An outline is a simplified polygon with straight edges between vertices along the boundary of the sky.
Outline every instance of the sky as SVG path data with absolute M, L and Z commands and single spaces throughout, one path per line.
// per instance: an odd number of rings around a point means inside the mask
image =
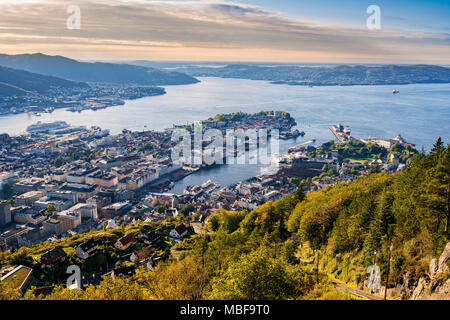
M 235 61 L 329 63 L 409 63 L 450 64 L 450 1 L 380 0 L 174 0 L 166 1 L 126 0 L 0 0 L 0 53 L 15 54 L 39 52 L 52 55 L 61 55 L 86 60 Z M 366 11 L 369 5 L 377 5 L 380 9 L 380 29 L 370 30 L 366 22 L 370 15 Z M 67 20 L 72 15 L 66 11 L 71 4 L 80 7 L 80 29 L 67 29 Z

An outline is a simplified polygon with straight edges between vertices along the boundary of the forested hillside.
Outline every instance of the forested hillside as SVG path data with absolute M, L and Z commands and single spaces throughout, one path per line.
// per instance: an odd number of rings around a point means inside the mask
M 315 66 L 269 65 L 255 65 L 235 64 L 221 67 L 193 66 L 188 66 L 179 68 L 180 71 L 198 77 L 213 77 L 233 78 L 272 81 L 277 84 L 306 85 L 313 85 L 317 86 L 328 85 L 375 85 L 398 84 L 423 83 L 448 83 L 450 80 L 450 69 L 444 67 L 432 65 L 416 65 L 404 66 L 393 65 L 371 66 L 355 65 L 357 66 L 346 65 L 342 65 L 334 67 L 320 66 Z
M 427 294 L 432 295 L 449 283 L 448 260 L 437 274 L 430 274 L 429 267 L 431 260 L 439 257 L 450 239 L 449 225 L 450 209 L 450 146 L 444 147 L 439 138 L 430 154 L 421 153 L 414 156 L 403 172 L 394 175 L 375 173 L 352 182 L 337 185 L 305 195 L 300 186 L 295 194 L 274 203 L 269 202 L 249 213 L 220 211 L 208 219 L 208 231 L 188 238 L 177 246 L 178 259 L 172 258 L 159 264 L 155 271 L 146 271 L 142 266 L 133 277 L 108 277 L 98 286 L 90 286 L 86 291 L 78 290 L 69 291 L 62 286 L 57 287 L 46 299 L 347 299 L 354 298 L 347 293 L 334 288 L 329 279 L 335 278 L 349 286 L 362 288 L 367 275 L 366 270 L 374 261 L 381 269 L 381 279 L 383 286 L 386 280 L 389 250 L 391 250 L 389 286 L 392 297 L 410 299 L 419 282 L 432 284 Z M 5 253 L 0 256 L 0 263 L 14 263 L 11 253 Z M 0 288 L 0 296 L 7 298 L 12 296 L 6 288 Z M 34 254 L 32 248 L 22 251 L 22 257 Z M 24 298 L 37 298 L 29 291 Z
M 25 94 L 27 92 L 35 92 L 42 93 L 54 87 L 66 88 L 81 87 L 88 87 L 87 83 L 66 80 L 61 78 L 34 73 L 0 66 L 0 95 L 5 96 Z
M 165 85 L 190 84 L 199 82 L 198 80 L 188 75 L 177 72 L 165 71 L 156 69 L 124 64 L 103 63 L 97 62 L 94 63 L 82 62 L 61 56 L 51 56 L 38 53 L 34 54 L 30 54 L 12 55 L 0 54 L 0 65 L 6 67 L 13 68 L 50 76 L 77 81 L 121 84 L 150 85 Z

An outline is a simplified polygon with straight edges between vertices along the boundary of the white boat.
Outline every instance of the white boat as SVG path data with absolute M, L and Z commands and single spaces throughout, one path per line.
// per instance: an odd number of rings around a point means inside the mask
M 27 127 L 27 132 L 32 133 L 40 133 L 47 132 L 52 130 L 63 129 L 68 127 L 71 126 L 64 121 L 57 121 L 50 123 L 43 123 L 39 121 L 35 124 L 31 125 Z

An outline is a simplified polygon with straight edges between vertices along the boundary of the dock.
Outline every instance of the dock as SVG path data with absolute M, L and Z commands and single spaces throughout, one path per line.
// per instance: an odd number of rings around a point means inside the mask
M 341 125 L 339 125 L 337 126 L 334 125 L 330 127 L 331 132 L 335 135 L 336 139 L 341 143 L 344 143 L 352 139 L 350 135 L 345 133 L 343 130 L 343 126 Z

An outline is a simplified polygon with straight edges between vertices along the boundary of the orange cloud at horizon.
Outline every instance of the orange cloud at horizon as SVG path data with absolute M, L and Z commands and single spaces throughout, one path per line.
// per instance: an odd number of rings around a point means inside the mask
M 131 50 L 130 46 L 115 46 L 93 45 L 88 48 L 76 45 L 64 45 L 63 49 L 59 44 L 38 46 L 34 45 L 24 45 L 19 48 L 14 45 L 6 46 L 2 46 L 2 53 L 11 54 L 43 53 L 49 55 L 59 55 L 81 60 L 122 60 L 126 61 L 137 60 L 168 61 L 212 61 L 235 62 L 262 62 L 299 63 L 303 62 L 308 63 L 344 63 L 348 62 L 363 63 L 397 63 L 400 58 L 403 63 L 426 63 L 430 61 L 445 64 L 449 62 L 445 60 L 439 61 L 440 55 L 420 59 L 415 58 L 407 59 L 404 57 L 390 57 L 360 54 L 356 55 L 338 54 L 326 52 L 317 52 L 297 51 L 277 50 L 262 48 L 241 49 L 180 47 L 134 48 Z

